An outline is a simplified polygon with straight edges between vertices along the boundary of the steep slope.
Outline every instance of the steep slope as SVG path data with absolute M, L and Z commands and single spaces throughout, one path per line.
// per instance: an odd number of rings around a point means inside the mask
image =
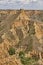
M 34 50 L 36 53 L 37 55 L 37 51 L 39 53 L 40 51 L 43 55 L 42 51 L 43 53 L 42 49 L 43 51 L 43 22 L 39 19 L 37 19 L 37 15 L 40 14 L 43 15 L 42 12 L 43 14 L 43 11 L 27 11 L 22 10 L 18 11 L 4 11 L 1 12 L 0 10 L 0 15 L 2 13 L 3 14 L 3 12 L 6 16 L 5 15 L 6 18 L 3 17 L 5 16 L 1 16 L 0 19 L 1 20 L 3 21 L 1 22 L 0 23 L 0 65 L 9 65 L 7 64 L 12 65 L 22 65 L 20 60 L 19 56 L 18 56 L 20 51 L 25 51 L 25 53 L 29 53 L 27 52 L 32 51 Z M 13 47 L 15 50 L 16 51 L 14 55 L 11 56 L 8 51 L 10 47 Z M 4 13 L 6 12 L 6 14 Z M 40 50 L 39 48 L 40 46 Z

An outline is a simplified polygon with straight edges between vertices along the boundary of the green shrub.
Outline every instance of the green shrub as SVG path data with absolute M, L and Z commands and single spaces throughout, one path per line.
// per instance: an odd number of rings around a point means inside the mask
M 15 53 L 15 49 L 12 47 L 10 47 L 8 51 L 9 53 L 9 55 L 14 55 Z
M 33 65 L 34 62 L 35 64 L 35 60 L 31 58 L 26 57 L 22 57 L 24 58 L 21 58 L 21 63 L 24 65 Z
M 25 57 L 25 54 L 22 50 L 19 54 L 20 59 L 22 64 L 25 65 L 35 65 L 36 62 L 37 64 L 38 58 L 36 56 L 32 57 L 33 58 Z
M 22 51 L 19 52 L 19 57 L 22 58 L 25 56 L 25 53 Z

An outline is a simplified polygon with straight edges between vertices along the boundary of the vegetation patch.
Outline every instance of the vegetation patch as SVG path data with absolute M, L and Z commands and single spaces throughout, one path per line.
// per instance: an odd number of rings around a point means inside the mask
M 9 53 L 9 55 L 14 55 L 15 53 L 15 49 L 12 47 L 10 47 L 8 51 Z
M 28 58 L 30 57 L 25 57 L 25 53 L 24 52 L 20 52 L 19 55 L 21 62 L 23 65 L 35 65 L 36 64 L 38 60 L 37 57 L 36 57 L 32 58 L 34 57 Z
M 23 58 L 25 55 L 26 54 L 22 51 L 20 51 L 19 56 L 21 58 Z

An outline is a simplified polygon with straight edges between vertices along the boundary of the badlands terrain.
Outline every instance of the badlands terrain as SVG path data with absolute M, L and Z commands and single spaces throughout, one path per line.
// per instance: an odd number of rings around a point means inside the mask
M 43 65 L 43 11 L 39 10 L 41 11 L 37 10 L 24 10 L 20 9 L 22 10 L 0 10 L 0 65 Z

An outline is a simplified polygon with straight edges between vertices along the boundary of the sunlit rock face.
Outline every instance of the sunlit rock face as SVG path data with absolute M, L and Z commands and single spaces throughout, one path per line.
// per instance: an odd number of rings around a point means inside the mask
M 35 32 L 37 33 L 35 33 L 36 37 L 40 40 L 41 43 L 43 41 L 39 39 L 42 39 L 43 35 L 43 22 L 40 21 L 39 23 L 39 21 L 37 22 L 38 19 L 37 18 L 37 14 L 39 18 L 39 15 L 42 15 L 43 13 L 43 11 L 36 11 L 32 10 L 34 11 L 28 10 L 30 11 L 26 10 L 14 10 L 16 11 L 12 10 L 8 10 L 10 11 L 0 11 L 1 16 L 0 17 L 3 17 L 1 18 L 5 17 L 4 14 L 7 16 L 4 21 L 2 18 L 0 21 L 1 21 L 0 26 L 1 24 L 0 29 L 4 31 L 0 34 L 2 34 L 5 35 L 3 34 L 8 32 L 6 31 L 11 31 L 14 36 L 17 37 L 18 41 L 19 39 L 19 38 L 17 34 L 17 30 L 15 29 L 21 29 L 23 36 L 24 39 L 29 32 L 29 23 L 33 21 L 34 20 Z M 36 20 L 35 21 L 34 18 L 35 17 Z M 5 29 L 5 30 L 2 29 L 6 28 Z M 41 19 L 41 18 L 40 17 L 40 19 Z M 4 22 L 5 22 L 5 23 L 4 24 Z M 3 24 L 3 25 L 2 26 L 2 24 Z M 7 26 L 6 27 L 6 25 L 7 25 Z M 10 27 L 11 27 L 11 28 L 10 29 Z
M 42 40 L 43 36 L 43 21 L 42 23 L 38 22 L 40 23 L 34 23 L 35 27 L 35 30 L 36 34 L 35 34 L 38 39 L 39 39 L 40 43 L 43 43 L 43 38 Z

